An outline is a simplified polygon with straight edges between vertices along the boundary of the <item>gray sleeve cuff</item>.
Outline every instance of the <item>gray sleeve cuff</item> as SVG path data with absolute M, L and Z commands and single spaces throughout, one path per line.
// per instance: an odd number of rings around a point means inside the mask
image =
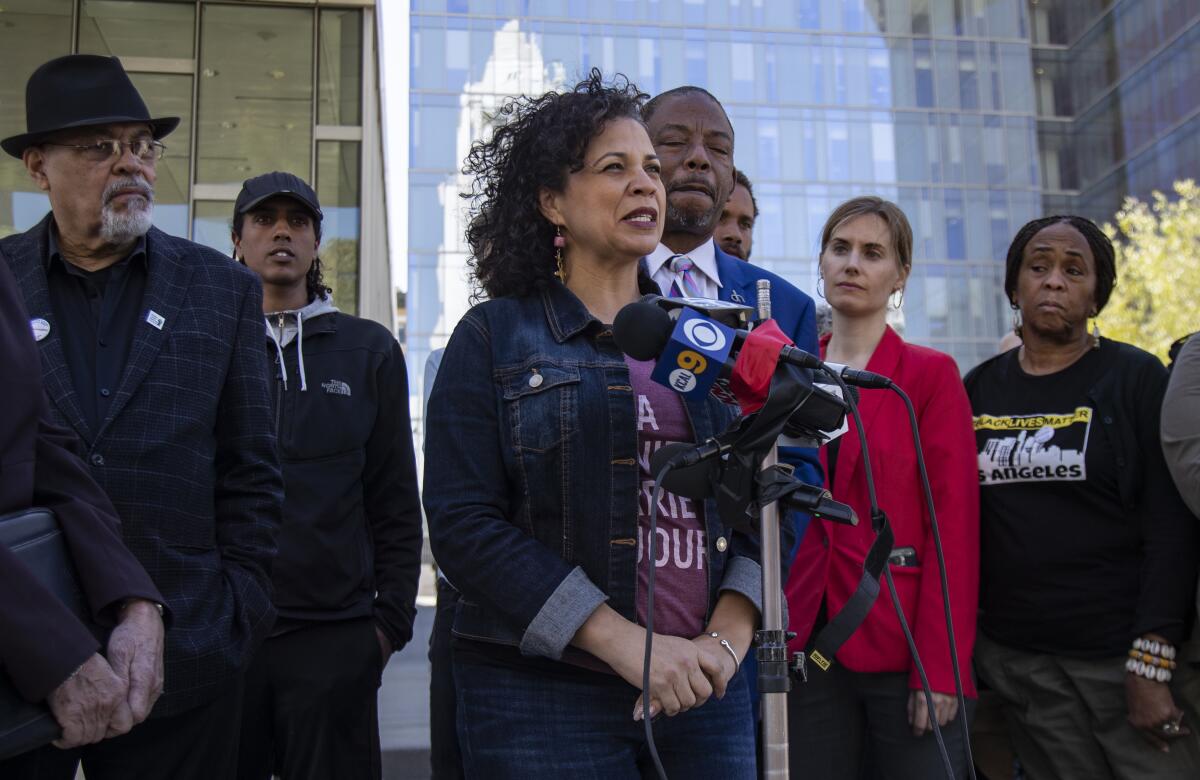
M 566 647 L 582 625 L 599 606 L 607 600 L 607 596 L 589 580 L 581 567 L 575 567 L 553 592 L 530 623 L 521 639 L 520 650 L 524 655 L 536 655 L 558 660 Z
M 761 616 L 763 612 L 762 595 L 762 570 L 758 562 L 746 557 L 736 556 L 727 561 L 723 578 L 718 590 L 719 592 L 730 591 L 736 592 L 748 598 L 754 605 Z M 781 592 L 783 627 L 786 628 L 789 620 L 787 599 Z

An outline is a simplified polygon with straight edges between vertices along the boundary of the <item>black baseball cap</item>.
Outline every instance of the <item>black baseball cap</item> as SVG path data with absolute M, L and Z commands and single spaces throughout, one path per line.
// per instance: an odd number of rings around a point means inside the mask
M 264 174 L 245 180 L 235 203 L 235 214 L 244 214 L 267 199 L 277 196 L 288 196 L 299 202 L 311 211 L 318 221 L 322 220 L 323 216 L 316 193 L 307 183 L 294 174 L 276 171 Z

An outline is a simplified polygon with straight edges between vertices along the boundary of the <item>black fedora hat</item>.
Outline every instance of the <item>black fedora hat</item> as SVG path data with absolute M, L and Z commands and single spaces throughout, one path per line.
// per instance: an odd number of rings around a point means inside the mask
M 0 140 L 0 148 L 14 157 L 21 157 L 24 150 L 54 132 L 65 129 L 130 122 L 143 122 L 149 125 L 154 138 L 159 139 L 173 131 L 179 123 L 179 117 L 151 118 L 146 105 L 116 57 L 76 54 L 57 58 L 43 64 L 29 77 L 26 89 L 26 133 Z

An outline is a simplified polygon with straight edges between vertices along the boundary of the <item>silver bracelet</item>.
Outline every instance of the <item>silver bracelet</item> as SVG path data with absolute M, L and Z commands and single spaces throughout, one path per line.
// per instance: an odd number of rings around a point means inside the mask
M 731 644 L 727 639 L 722 638 L 718 631 L 708 632 L 708 636 L 718 639 L 720 644 L 729 652 L 735 662 L 735 671 L 740 669 L 740 661 L 738 656 Z

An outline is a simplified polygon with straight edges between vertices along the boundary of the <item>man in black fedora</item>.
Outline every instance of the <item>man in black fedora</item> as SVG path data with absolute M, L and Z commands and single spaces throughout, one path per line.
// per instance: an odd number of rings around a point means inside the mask
M 73 54 L 50 61 L 34 72 L 27 85 L 27 133 L 0 141 L 0 147 L 23 162 L 30 177 L 49 197 L 52 212 L 30 231 L 0 240 L 0 256 L 17 277 L 36 336 L 53 419 L 79 435 L 90 470 L 121 516 L 124 540 L 155 582 L 173 618 L 165 639 L 165 686 L 148 719 L 125 734 L 76 751 L 43 748 L 0 768 L 0 776 L 71 779 L 81 759 L 87 778 L 219 778 L 235 776 L 242 671 L 274 620 L 269 577 L 283 496 L 273 430 L 267 367 L 262 358 L 262 290 L 256 275 L 222 254 L 151 228 L 156 163 L 178 118 L 153 118 L 116 58 Z

